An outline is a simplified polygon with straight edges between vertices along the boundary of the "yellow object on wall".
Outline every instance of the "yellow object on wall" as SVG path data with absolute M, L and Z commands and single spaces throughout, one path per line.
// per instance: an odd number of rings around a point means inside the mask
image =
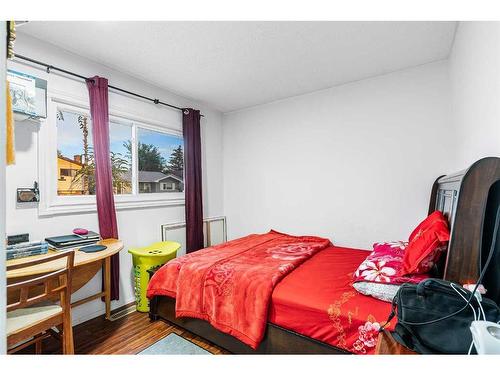
M 6 164 L 10 165 L 15 163 L 15 157 L 14 134 L 14 120 L 12 104 L 12 98 L 10 92 L 9 86 L 9 82 L 7 80 L 6 85 L 6 97 L 7 101 L 6 106 Z

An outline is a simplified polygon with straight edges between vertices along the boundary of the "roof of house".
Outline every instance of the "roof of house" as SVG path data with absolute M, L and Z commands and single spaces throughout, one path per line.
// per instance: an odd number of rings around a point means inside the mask
M 158 182 L 166 177 L 165 173 L 160 172 L 144 171 L 139 171 L 138 174 L 138 178 L 139 182 Z
M 174 170 L 176 171 L 171 171 L 166 175 L 173 175 L 177 177 L 182 180 L 183 180 L 183 170 Z
M 159 182 L 166 178 L 171 177 L 181 182 L 183 182 L 182 171 L 176 171 L 171 173 L 165 174 L 161 172 L 151 171 L 139 171 L 138 176 L 139 182 Z M 131 172 L 129 171 L 124 174 L 125 179 L 131 179 Z
M 83 164 L 82 163 L 64 156 L 60 155 L 58 155 L 58 159 L 60 159 L 74 164 L 79 166 L 83 166 Z

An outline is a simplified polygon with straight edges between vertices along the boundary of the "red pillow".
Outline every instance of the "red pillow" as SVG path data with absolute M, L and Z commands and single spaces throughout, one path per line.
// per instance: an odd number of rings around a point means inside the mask
M 420 234 L 425 230 L 427 229 L 435 223 L 440 221 L 444 222 L 447 227 L 447 221 L 441 211 L 436 210 L 432 213 L 417 226 L 412 232 L 409 237 L 408 241 L 411 242 L 416 236 Z
M 409 243 L 404 254 L 403 263 L 402 274 L 428 273 L 443 252 L 442 250 L 449 238 L 449 231 L 446 219 L 440 211 L 435 211 L 422 222 L 417 227 L 411 234 L 409 238 Z

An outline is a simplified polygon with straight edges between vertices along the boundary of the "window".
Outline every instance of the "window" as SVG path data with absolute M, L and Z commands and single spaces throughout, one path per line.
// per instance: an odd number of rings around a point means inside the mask
M 165 182 L 167 183 L 162 183 L 162 189 L 165 190 L 174 190 L 175 186 L 176 185 L 172 182 Z
M 183 166 L 184 168 L 183 139 L 180 131 L 165 128 L 153 122 L 139 121 L 131 115 L 110 110 L 110 157 L 116 206 L 126 208 L 178 204 L 183 202 L 184 197 Z M 41 142 L 47 145 L 47 156 L 43 157 L 47 164 L 41 164 L 41 172 L 49 171 L 46 175 L 46 182 L 40 185 L 47 200 L 41 204 L 42 214 L 62 213 L 95 210 L 95 201 L 92 197 L 95 193 L 95 168 L 91 118 L 88 109 L 84 108 L 85 103 L 72 105 L 70 100 L 51 98 L 51 117 L 56 126 L 43 128 Z
M 132 136 L 133 124 L 121 123 L 114 121 L 110 121 L 110 153 L 113 181 L 114 194 L 132 194 Z
M 87 113 L 57 108 L 57 162 L 59 173 L 57 188 L 58 195 L 95 195 L 95 167 L 90 116 Z M 113 180 L 113 187 L 115 194 L 132 194 L 132 177 L 131 172 L 132 160 L 131 147 L 132 125 L 110 121 L 110 156 Z
M 76 174 L 76 170 L 72 169 L 61 169 L 60 175 L 66 177 L 74 177 Z
M 82 112 L 72 111 L 58 108 L 56 117 L 57 131 L 57 168 L 59 172 L 57 187 L 57 195 L 86 195 L 95 194 L 95 187 L 92 164 L 93 163 L 92 150 L 92 136 L 90 132 L 90 126 L 89 116 Z
M 183 157 L 183 141 L 181 137 L 161 132 L 138 127 L 138 146 L 137 150 L 138 156 L 138 180 L 140 193 L 159 193 L 175 191 L 168 188 L 170 182 L 161 182 L 169 176 L 173 176 L 183 182 L 184 155 Z M 183 187 L 176 191 L 182 192 Z

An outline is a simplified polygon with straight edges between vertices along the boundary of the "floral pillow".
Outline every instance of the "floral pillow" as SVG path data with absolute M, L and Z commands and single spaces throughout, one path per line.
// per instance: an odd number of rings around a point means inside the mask
M 371 296 L 377 299 L 388 302 L 392 302 L 398 291 L 401 285 L 391 284 L 383 284 L 372 282 L 364 282 L 360 281 L 353 284 L 353 287 L 360 293 L 364 295 Z
M 400 284 L 408 282 L 413 282 L 417 283 L 429 276 L 425 275 L 413 275 L 403 276 L 401 272 L 403 265 L 403 259 L 407 243 L 402 241 L 394 241 L 396 242 L 375 243 L 373 252 L 363 261 L 354 274 L 354 282 L 366 281 L 385 284 Z

